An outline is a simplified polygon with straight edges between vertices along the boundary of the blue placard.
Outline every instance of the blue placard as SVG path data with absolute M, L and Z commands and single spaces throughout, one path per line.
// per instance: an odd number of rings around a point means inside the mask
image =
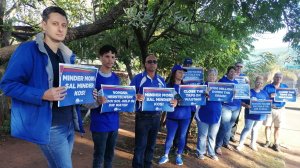
M 184 68 L 188 71 L 184 73 L 183 82 L 184 84 L 189 85 L 199 85 L 203 83 L 203 76 L 204 78 L 203 72 L 203 68 L 191 67 L 182 67 Z
M 239 83 L 237 84 L 246 84 L 248 79 L 248 77 L 246 76 L 235 76 L 235 80 Z
M 297 93 L 297 89 L 293 88 L 277 88 L 275 92 L 275 96 L 274 101 L 277 102 L 296 102 Z
M 250 99 L 250 85 L 248 84 L 235 84 L 235 90 L 234 99 Z
M 59 101 L 58 102 L 58 107 L 67 106 L 77 104 L 86 104 L 95 102 L 94 98 L 93 97 L 93 91 L 95 87 L 96 77 L 98 70 L 98 69 L 92 66 L 84 66 L 80 65 L 64 64 L 60 63 L 59 66 L 59 86 L 63 86 L 67 88 L 67 94 L 63 100 Z
M 136 100 L 136 93 L 135 86 L 130 86 L 110 85 L 101 85 L 102 95 L 102 96 L 106 97 L 106 103 L 102 104 L 101 111 L 102 112 L 134 112 Z
M 206 85 L 179 85 L 179 93 L 182 99 L 179 104 L 181 106 L 187 106 L 202 105 L 206 105 L 206 99 L 205 95 L 207 87 Z
M 252 100 L 251 99 L 250 104 L 249 114 L 269 114 L 271 113 L 272 101 L 270 100 Z
M 208 84 L 209 96 L 208 101 L 218 101 L 227 102 L 231 102 L 233 101 L 234 91 L 234 83 L 225 83 L 213 82 L 209 82 Z
M 175 107 L 171 106 L 170 101 L 174 99 L 175 88 L 158 88 L 148 87 L 144 87 L 143 90 L 144 100 L 142 103 L 142 111 L 160 111 L 173 112 Z

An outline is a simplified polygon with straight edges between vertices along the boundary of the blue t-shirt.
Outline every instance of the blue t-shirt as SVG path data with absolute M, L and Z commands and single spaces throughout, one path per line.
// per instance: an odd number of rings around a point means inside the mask
M 190 119 L 191 117 L 191 108 L 195 106 L 181 106 L 177 105 L 174 109 L 174 112 L 168 112 L 167 114 L 167 118 L 170 119 Z M 175 90 L 178 94 L 179 86 L 180 85 L 174 84 L 174 85 Z M 168 84 L 167 85 L 168 88 L 174 88 Z
M 117 112 L 109 112 L 101 113 L 101 104 L 99 107 L 91 110 L 91 119 L 90 130 L 93 132 L 107 132 L 114 131 L 118 130 L 119 126 L 119 113 Z M 99 91 L 101 88 L 101 84 L 114 85 L 120 85 L 121 83 L 119 78 L 116 74 L 112 72 L 111 74 L 104 74 L 99 71 L 98 75 L 97 73 L 96 85 L 96 89 Z
M 221 116 L 222 108 L 222 102 L 218 101 L 206 101 L 206 105 L 200 107 L 199 111 L 198 112 L 196 115 L 201 121 L 202 122 L 209 124 L 214 124 L 219 122 Z M 205 84 L 207 85 L 207 81 Z
M 163 88 L 167 87 L 166 86 L 164 79 L 159 75 L 157 74 L 156 73 L 153 79 L 152 79 L 148 76 L 146 71 L 143 71 L 145 72 L 136 75 L 132 80 L 130 84 L 131 86 L 135 86 L 136 90 L 136 93 L 143 94 L 143 88 L 146 87 Z M 150 114 L 157 114 L 162 112 L 154 111 L 141 111 L 142 107 L 141 106 L 141 102 L 137 101 L 136 106 L 136 112 L 140 112 Z
M 241 100 L 239 99 L 233 99 L 233 101 L 231 102 L 224 102 L 223 105 L 224 106 L 230 109 L 231 110 L 237 110 L 241 108 Z M 230 83 L 238 84 L 239 83 L 235 80 L 231 80 L 226 77 L 228 76 L 223 76 L 219 81 L 219 82 Z
M 253 100 L 269 100 L 269 96 L 266 91 L 262 90 L 259 92 L 254 91 L 254 89 L 251 89 L 250 92 L 250 99 Z M 266 114 L 249 114 L 249 108 L 245 108 L 245 119 L 257 120 L 262 121 L 260 120 L 265 120 L 266 118 Z M 242 101 L 246 103 L 246 104 L 250 104 L 250 100 L 244 100 Z
M 272 84 L 268 84 L 264 87 L 263 91 L 264 89 L 268 94 L 270 98 L 272 93 L 275 93 L 276 88 L 275 87 L 273 84 Z M 272 105 L 276 106 L 277 108 L 281 108 L 285 106 L 285 102 L 275 102 L 273 97 L 272 99 L 271 97 L 272 101 Z M 280 88 L 287 88 L 289 87 L 285 84 L 283 84 L 281 83 L 279 87 Z

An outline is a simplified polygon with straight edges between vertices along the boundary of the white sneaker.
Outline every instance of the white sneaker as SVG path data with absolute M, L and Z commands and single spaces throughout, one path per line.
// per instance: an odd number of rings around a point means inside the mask
M 237 151 L 242 151 L 242 150 L 244 146 L 242 145 L 238 145 L 236 148 Z
M 255 144 L 251 144 L 250 147 L 252 150 L 257 151 L 258 151 L 258 149 L 256 145 Z

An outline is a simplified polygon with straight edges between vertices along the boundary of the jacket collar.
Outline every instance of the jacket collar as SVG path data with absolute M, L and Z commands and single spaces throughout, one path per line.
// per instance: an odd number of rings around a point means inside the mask
M 36 36 L 35 40 L 34 40 L 38 46 L 39 50 L 44 53 L 48 55 L 44 45 L 44 34 L 42 31 L 40 34 L 39 32 Z M 69 58 L 71 57 L 73 53 L 72 52 L 67 46 L 62 43 L 60 43 L 59 48 L 64 57 L 68 57 Z

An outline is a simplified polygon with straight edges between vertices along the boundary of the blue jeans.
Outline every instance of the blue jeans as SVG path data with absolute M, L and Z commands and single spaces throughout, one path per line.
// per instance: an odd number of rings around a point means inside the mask
M 156 138 L 159 130 L 160 124 L 160 115 L 158 114 L 146 114 L 136 113 L 135 130 L 135 146 L 133 159 L 132 163 L 132 167 L 137 168 L 148 168 L 152 167 L 152 161 L 155 147 L 156 143 Z
M 50 130 L 50 140 L 49 144 L 43 145 L 39 145 L 39 146 L 46 158 L 48 162 L 48 167 L 51 168 L 72 168 L 72 161 L 71 157 L 74 141 L 74 127 L 73 122 L 69 122 L 71 123 L 60 125 L 56 125 L 51 127 Z
M 111 168 L 112 166 L 112 162 L 114 155 L 114 149 L 116 144 L 116 140 L 118 135 L 118 129 L 117 131 L 105 132 L 93 132 L 92 135 L 93 140 L 94 144 L 93 164 L 93 168 L 100 168 L 104 166 L 106 168 Z M 103 163 L 104 161 L 104 165 Z
M 253 120 L 249 119 L 246 119 L 245 121 L 245 125 L 243 131 L 242 129 L 240 140 L 240 144 L 243 145 L 246 139 L 246 138 L 250 132 L 251 130 L 251 144 L 255 144 L 257 139 L 258 133 L 258 131 L 261 125 L 262 125 L 262 121 Z
M 186 119 L 180 119 L 176 120 L 171 119 L 167 119 L 166 124 L 167 131 L 167 135 L 165 145 L 165 154 L 169 154 L 170 149 L 176 133 L 177 132 L 179 136 L 178 149 L 177 154 L 182 154 L 186 143 L 186 132 L 187 132 L 190 121 L 190 118 Z
M 223 145 L 228 145 L 230 139 L 232 126 L 233 126 L 238 116 L 240 109 L 232 110 L 225 106 L 223 106 L 222 109 L 221 122 L 218 134 L 217 133 L 216 144 L 216 149 L 222 146 Z
M 206 153 L 206 140 L 208 143 L 208 154 L 211 156 L 215 156 L 215 150 L 216 138 L 219 128 L 220 124 L 220 120 L 218 123 L 212 124 L 208 124 L 204 122 L 198 121 L 197 120 L 198 131 L 197 146 L 197 150 L 198 154 L 203 155 Z M 208 141 L 207 139 L 208 137 Z

